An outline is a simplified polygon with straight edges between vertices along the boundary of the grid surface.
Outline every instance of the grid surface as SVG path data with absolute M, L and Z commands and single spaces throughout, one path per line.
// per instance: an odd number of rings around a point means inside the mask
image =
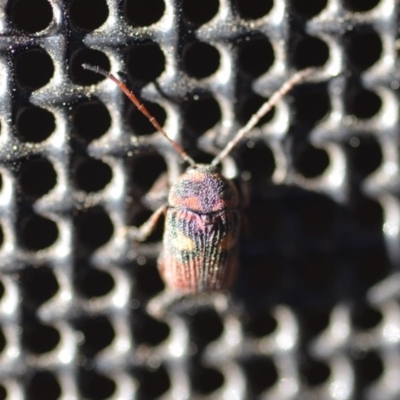
M 0 208 L 1 243 L 0 252 L 0 399 L 257 399 L 398 399 L 400 395 L 400 309 L 398 299 L 400 291 L 400 210 L 398 92 L 400 76 L 397 60 L 399 21 L 397 0 L 235 0 L 0 0 L 0 173 L 1 177 Z M 252 200 L 244 212 L 248 223 L 242 238 L 239 276 L 233 292 L 182 299 L 159 318 L 150 314 L 145 306 L 165 289 L 156 268 L 162 230 L 157 231 L 144 244 L 133 243 L 124 236 L 124 227 L 143 223 L 163 199 L 152 188 L 165 175 L 171 185 L 184 168 L 178 156 L 112 83 L 80 67 L 84 61 L 117 73 L 138 94 L 168 132 L 198 162 L 209 162 L 260 105 L 296 70 L 315 65 L 319 71 L 285 97 L 222 164 L 227 176 L 248 182 Z

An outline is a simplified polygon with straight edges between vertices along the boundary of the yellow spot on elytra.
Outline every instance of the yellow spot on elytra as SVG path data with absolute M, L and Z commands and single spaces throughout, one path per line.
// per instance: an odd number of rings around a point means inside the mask
M 172 241 L 172 244 L 175 249 L 182 251 L 184 250 L 189 251 L 194 251 L 195 249 L 195 242 L 180 232 L 178 232 Z

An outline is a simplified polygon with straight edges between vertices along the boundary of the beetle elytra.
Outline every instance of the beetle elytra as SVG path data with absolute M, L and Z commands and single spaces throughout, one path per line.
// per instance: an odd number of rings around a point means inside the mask
M 145 240 L 151 233 L 161 215 L 166 214 L 163 241 L 163 248 L 158 261 L 159 270 L 167 288 L 183 294 L 187 293 L 210 292 L 229 288 L 236 274 L 238 259 L 238 242 L 241 224 L 241 216 L 239 192 L 233 183 L 222 175 L 217 166 L 224 159 L 245 135 L 250 132 L 265 114 L 273 108 L 279 100 L 296 85 L 304 81 L 314 70 L 310 68 L 297 72 L 281 86 L 235 135 L 209 165 L 196 163 L 177 142 L 173 141 L 140 101 L 120 80 L 110 73 L 98 67 L 82 64 L 83 68 L 101 74 L 115 82 L 119 87 L 154 126 L 172 145 L 181 158 L 190 165 L 170 189 L 167 204 L 157 209 L 147 222 L 138 228 L 130 227 L 130 236 L 139 241 Z

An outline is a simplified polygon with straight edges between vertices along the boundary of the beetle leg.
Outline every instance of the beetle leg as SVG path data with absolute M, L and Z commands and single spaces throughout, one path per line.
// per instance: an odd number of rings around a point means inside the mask
M 158 178 L 150 189 L 145 196 L 141 199 L 142 203 L 146 205 L 150 209 L 154 210 L 167 203 L 169 186 L 168 185 L 168 176 L 166 173 L 162 173 Z
M 149 235 L 153 232 L 160 217 L 160 216 L 166 212 L 168 205 L 163 205 L 156 210 L 144 224 L 139 227 L 130 227 L 126 228 L 126 235 L 131 239 L 137 241 L 142 241 L 146 240 Z
M 233 309 L 234 305 L 232 298 L 227 292 L 217 292 L 197 293 L 196 297 L 193 294 L 183 293 L 171 290 L 167 289 L 162 292 L 148 302 L 146 308 L 147 312 L 152 316 L 158 319 L 164 319 L 169 314 L 174 314 L 191 313 L 195 310 L 213 307 L 212 308 L 222 315 Z
M 179 292 L 175 292 L 167 289 L 162 292 L 154 298 L 149 301 L 146 308 L 149 314 L 156 318 L 163 318 L 167 314 L 170 307 L 180 299 L 184 298 L 184 294 Z

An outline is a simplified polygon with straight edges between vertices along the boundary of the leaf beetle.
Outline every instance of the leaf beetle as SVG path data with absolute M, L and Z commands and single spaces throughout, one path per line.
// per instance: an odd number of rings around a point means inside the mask
M 218 291 L 229 288 L 235 277 L 238 265 L 238 243 L 241 225 L 241 211 L 238 191 L 235 185 L 220 172 L 218 165 L 231 151 L 246 134 L 250 132 L 265 114 L 269 112 L 283 96 L 313 73 L 315 69 L 309 68 L 296 72 L 274 93 L 236 134 L 210 164 L 197 164 L 178 143 L 171 139 L 157 121 L 133 93 L 115 76 L 99 67 L 83 64 L 83 68 L 102 75 L 116 83 L 119 87 L 162 135 L 170 142 L 180 156 L 189 166 L 169 190 L 168 203 L 162 206 L 139 228 L 130 228 L 129 236 L 141 242 L 151 234 L 161 215 L 165 214 L 165 221 L 162 251 L 158 260 L 159 271 L 169 291 L 181 294 L 188 294 Z

